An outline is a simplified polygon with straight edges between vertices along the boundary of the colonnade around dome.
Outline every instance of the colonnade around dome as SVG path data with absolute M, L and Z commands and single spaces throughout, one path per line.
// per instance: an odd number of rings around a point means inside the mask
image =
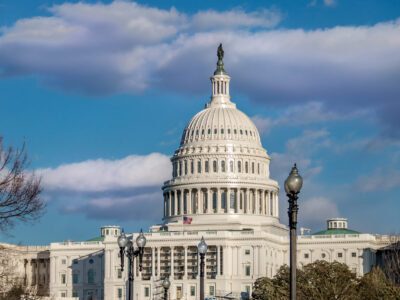
M 279 217 L 278 200 L 278 192 L 264 189 L 250 188 L 237 188 L 215 187 L 205 188 L 201 188 L 186 188 L 170 190 L 164 193 L 164 218 L 189 215 L 202 214 L 243 214 Z

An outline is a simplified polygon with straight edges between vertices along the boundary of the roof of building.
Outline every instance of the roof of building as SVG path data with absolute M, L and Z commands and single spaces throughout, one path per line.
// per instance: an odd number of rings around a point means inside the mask
M 339 229 L 330 229 L 317 232 L 312 234 L 313 235 L 331 235 L 348 234 L 359 234 L 361 233 L 353 230 L 341 228 L 337 228 Z
M 101 236 L 97 237 L 87 240 L 89 242 L 99 241 L 103 242 L 104 240 L 104 236 Z

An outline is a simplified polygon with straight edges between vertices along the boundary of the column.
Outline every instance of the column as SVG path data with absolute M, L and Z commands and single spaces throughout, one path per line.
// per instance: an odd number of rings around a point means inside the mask
M 257 189 L 254 190 L 255 202 L 255 214 L 258 215 L 259 213 L 259 194 Z
M 265 191 L 263 190 L 261 190 L 262 206 L 262 214 L 265 215 L 266 215 L 267 207 L 266 209 L 266 204 Z
M 184 278 L 186 281 L 187 277 L 187 273 L 188 275 L 187 268 L 187 257 L 188 247 L 186 246 L 184 246 Z
M 260 245 L 258 246 L 257 247 L 258 255 L 257 253 L 258 259 L 258 275 L 261 276 L 263 272 L 262 271 L 262 256 L 263 256 L 261 252 L 261 247 Z M 275 262 L 275 257 L 274 260 Z
M 181 195 L 179 200 L 180 202 L 180 207 L 181 211 L 180 214 L 183 215 L 184 213 L 183 198 L 184 200 L 184 189 L 181 189 Z
M 152 280 L 154 280 L 155 276 L 155 266 L 156 268 L 155 263 L 155 247 L 153 247 L 151 248 L 152 254 L 152 273 L 151 277 L 152 275 Z
M 277 217 L 279 216 L 279 201 L 278 194 L 276 191 L 275 196 L 275 201 L 274 212 L 274 216 Z
M 201 196 L 201 188 L 198 188 L 197 191 L 197 198 L 195 202 L 197 204 L 196 213 L 196 214 L 203 213 L 203 200 Z
M 175 216 L 179 214 L 177 212 L 178 210 L 178 195 L 177 190 L 174 190 L 174 214 Z
M 157 247 L 157 272 L 158 278 L 161 278 L 161 247 Z
M 242 275 L 242 250 L 240 246 L 235 247 L 237 248 L 237 274 L 240 278 Z
M 174 246 L 172 246 L 171 249 L 171 279 L 174 280 Z
M 236 203 L 235 212 L 238 213 L 240 212 L 240 189 L 234 189 L 232 190 L 234 194 L 234 199 L 236 199 Z
M 219 188 L 217 188 L 217 213 L 221 213 L 221 189 Z
M 207 188 L 207 199 L 208 203 L 207 208 L 207 213 L 211 213 L 212 211 L 212 196 L 211 189 L 209 188 Z
M 28 288 L 31 285 L 32 279 L 31 262 L 31 259 L 27 259 L 26 262 L 25 270 L 26 274 L 26 284 Z
M 187 208 L 188 214 L 192 214 L 192 195 L 193 189 L 189 189 L 189 194 L 188 194 L 189 196 L 187 198 Z
M 172 192 L 170 191 L 168 192 L 169 198 L 169 205 L 168 209 L 169 213 L 169 216 L 172 216 L 173 215 L 172 206 L 172 200 L 173 202 L 172 196 Z

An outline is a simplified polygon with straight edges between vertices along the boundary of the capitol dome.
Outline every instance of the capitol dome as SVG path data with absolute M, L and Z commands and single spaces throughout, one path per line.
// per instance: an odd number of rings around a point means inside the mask
M 217 68 L 211 79 L 212 92 L 210 102 L 206 103 L 205 108 L 194 116 L 188 123 L 183 132 L 179 148 L 175 152 L 171 160 L 173 168 L 171 179 L 165 182 L 162 188 L 164 196 L 164 221 L 171 231 L 174 226 L 182 226 L 184 220 L 190 220 L 191 229 L 219 228 L 224 229 L 245 229 L 267 227 L 282 231 L 282 226 L 279 222 L 278 195 L 279 187 L 275 180 L 270 179 L 269 172 L 270 157 L 262 146 L 257 128 L 248 116 L 236 108 L 236 104 L 231 101 L 229 91 L 230 78 L 224 70 L 222 45 L 218 50 L 218 57 Z

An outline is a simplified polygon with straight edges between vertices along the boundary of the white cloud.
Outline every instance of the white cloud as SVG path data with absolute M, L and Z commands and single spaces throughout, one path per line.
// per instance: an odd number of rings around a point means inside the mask
M 171 165 L 168 157 L 159 153 L 154 153 L 147 155 L 133 155 L 117 160 L 108 160 L 104 159 L 90 160 L 82 162 L 63 165 L 53 169 L 41 169 L 37 172 L 42 174 L 44 186 L 48 190 L 64 190 L 88 192 L 99 192 L 104 191 L 153 186 L 161 186 L 163 182 L 169 177 L 171 170 Z
M 336 1 L 337 0 L 323 0 L 324 4 L 324 5 L 329 6 L 335 6 L 337 4 Z
M 274 127 L 306 125 L 312 123 L 321 123 L 333 121 L 357 118 L 368 115 L 369 111 L 365 109 L 361 109 L 357 111 L 343 112 L 328 110 L 322 102 L 309 102 L 299 105 L 293 105 L 288 107 L 275 118 L 266 118 L 256 115 L 252 119 L 261 133 L 267 133 Z
M 276 26 L 281 21 L 281 16 L 279 12 L 265 9 L 262 9 L 258 11 L 247 13 L 244 11 L 239 9 L 235 9 L 230 11 L 218 12 L 213 10 L 201 11 L 194 15 L 191 22 L 191 26 L 197 30 L 218 29 L 230 29 L 240 27 L 257 27 L 268 28 Z
M 329 199 L 324 197 L 320 197 L 316 196 L 318 197 L 313 197 L 302 202 L 300 207 L 299 214 L 299 220 L 301 219 L 302 224 L 309 226 L 313 228 L 320 228 L 321 224 L 324 224 L 327 219 L 335 217 L 340 217 L 339 211 L 336 204 Z
M 355 188 L 363 192 L 378 191 L 384 191 L 400 187 L 400 171 L 398 170 L 388 168 L 384 169 L 379 168 L 375 170 L 370 174 L 361 176 L 357 179 L 355 184 Z
M 50 8 L 51 16 L 22 19 L 11 26 L 2 28 L 0 39 L 0 75 L 4 78 L 12 76 L 37 76 L 44 84 L 72 92 L 100 95 L 115 93 L 139 93 L 150 87 L 182 93 L 195 93 L 204 95 L 209 90 L 207 78 L 212 72 L 215 65 L 217 45 L 222 42 L 225 48 L 225 68 L 232 77 L 232 91 L 248 95 L 250 99 L 264 105 L 280 107 L 291 105 L 294 113 L 296 108 L 305 113 L 300 104 L 304 103 L 311 110 L 304 116 L 303 123 L 321 117 L 314 113 L 323 112 L 324 118 L 333 119 L 364 108 L 378 111 L 381 123 L 388 126 L 388 132 L 398 136 L 399 123 L 394 112 L 400 109 L 397 96 L 400 92 L 400 86 L 396 80 L 400 75 L 400 20 L 367 26 L 351 26 L 312 30 L 292 29 L 270 29 L 282 18 L 278 12 L 271 10 L 248 12 L 238 9 L 226 11 L 200 11 L 193 15 L 187 15 L 175 9 L 161 9 L 130 2 L 116 1 L 108 4 L 67 3 Z M 325 4 L 330 5 L 335 2 L 331 0 Z
M 171 164 L 168 157 L 159 153 L 153 153 L 146 155 L 131 155 L 121 159 L 114 160 L 100 159 L 62 165 L 51 169 L 40 169 L 35 171 L 41 175 L 44 188 L 44 197 L 49 201 L 58 203 L 63 213 L 82 213 L 91 218 L 97 218 L 119 220 L 132 218 L 159 221 L 162 217 L 162 192 L 160 188 L 165 180 L 170 177 L 171 169 Z

